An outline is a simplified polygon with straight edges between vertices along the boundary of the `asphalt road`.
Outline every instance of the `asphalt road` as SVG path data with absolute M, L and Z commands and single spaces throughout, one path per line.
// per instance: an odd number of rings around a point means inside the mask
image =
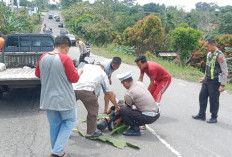
M 148 126 L 146 131 L 142 131 L 142 137 L 128 137 L 121 135 L 113 136 L 116 138 L 128 141 L 139 146 L 139 150 L 127 147 L 124 149 L 118 149 L 108 144 L 96 141 L 88 140 L 82 137 L 74 131 L 71 136 L 65 151 L 69 153 L 71 157 L 114 157 L 118 156 L 127 157 L 181 157 L 228 157 L 232 156 L 232 115 L 232 107 L 231 105 L 232 95 L 224 91 L 220 97 L 220 108 L 219 112 L 218 123 L 214 124 L 209 124 L 203 121 L 192 120 L 191 116 L 197 113 L 199 108 L 198 103 L 198 97 L 201 86 L 201 83 L 195 83 L 173 78 L 170 86 L 163 96 L 161 103 L 161 116 L 156 122 Z M 19 89 L 11 91 L 3 100 L 0 100 L 0 154 L 4 157 L 46 157 L 50 155 L 50 146 L 48 122 L 44 111 L 39 110 L 39 97 L 36 90 L 32 89 Z M 131 70 L 134 80 L 137 80 L 139 76 L 139 69 L 135 66 L 122 64 L 120 68 L 112 74 L 112 89 L 115 93 L 118 99 L 122 99 L 126 90 L 116 78 L 116 74 L 122 73 Z M 86 117 L 86 111 L 82 103 L 78 100 L 77 104 L 78 110 L 78 119 L 77 126 L 82 129 L 86 129 L 86 124 L 80 121 Z M 47 27 L 52 27 L 54 35 L 58 35 L 59 31 L 58 24 L 55 20 L 48 20 L 46 14 L 45 19 Z M 74 59 L 79 57 L 79 52 L 77 47 L 72 47 L 69 52 L 69 56 Z M 104 106 L 103 94 L 102 91 L 99 100 L 100 108 L 98 113 L 102 113 Z M 101 57 L 91 54 L 91 58 L 100 61 L 106 59 Z M 149 80 L 146 76 L 144 83 L 148 86 Z M 209 109 L 207 109 L 207 118 L 210 118 Z M 105 131 L 103 135 L 110 136 L 109 132 Z M 50 13 L 54 14 L 55 10 Z

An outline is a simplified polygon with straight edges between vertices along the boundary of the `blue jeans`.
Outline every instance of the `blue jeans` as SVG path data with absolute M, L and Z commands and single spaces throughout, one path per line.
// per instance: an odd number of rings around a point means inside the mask
M 50 136 L 52 152 L 53 154 L 57 154 L 58 155 L 63 154 L 64 150 L 72 131 L 75 126 L 77 118 L 77 110 L 75 107 L 75 109 L 64 111 L 59 111 L 47 110 L 47 116 L 50 127 Z

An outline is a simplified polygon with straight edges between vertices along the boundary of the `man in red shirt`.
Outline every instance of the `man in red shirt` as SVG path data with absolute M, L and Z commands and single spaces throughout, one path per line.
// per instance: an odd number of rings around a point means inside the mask
M 140 74 L 139 81 L 143 82 L 144 73 L 146 73 L 150 79 L 150 83 L 148 89 L 152 95 L 155 101 L 159 104 L 161 100 L 161 98 L 163 94 L 171 83 L 171 76 L 169 72 L 160 65 L 156 63 L 151 61 L 147 61 L 145 56 L 143 55 L 139 55 L 135 60 L 136 63 L 140 70 Z

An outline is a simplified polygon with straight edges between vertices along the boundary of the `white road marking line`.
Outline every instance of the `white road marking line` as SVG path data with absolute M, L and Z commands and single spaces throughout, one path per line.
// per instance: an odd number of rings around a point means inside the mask
M 182 155 L 176 150 L 166 141 L 157 134 L 152 128 L 147 125 L 146 126 L 146 127 L 152 134 L 156 136 L 161 143 L 162 143 L 172 152 L 178 157 L 182 157 Z

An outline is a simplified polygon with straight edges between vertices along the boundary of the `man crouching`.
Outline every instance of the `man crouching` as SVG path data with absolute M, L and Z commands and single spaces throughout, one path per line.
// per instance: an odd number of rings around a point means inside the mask
M 124 107 L 120 108 L 120 113 L 119 113 L 123 120 L 125 124 L 130 126 L 130 129 L 124 132 L 123 131 L 123 135 L 130 136 L 141 136 L 139 126 L 145 125 L 146 124 L 150 124 L 156 121 L 160 116 L 160 112 L 158 107 L 155 101 L 150 93 L 143 83 L 139 81 L 135 82 L 133 80 L 130 72 L 126 72 L 128 73 L 118 74 L 117 77 L 121 82 L 123 85 L 127 90 L 127 91 L 124 97 L 126 104 L 132 106 L 132 108 L 126 107 Z M 135 109 L 133 109 L 134 107 L 135 105 Z

